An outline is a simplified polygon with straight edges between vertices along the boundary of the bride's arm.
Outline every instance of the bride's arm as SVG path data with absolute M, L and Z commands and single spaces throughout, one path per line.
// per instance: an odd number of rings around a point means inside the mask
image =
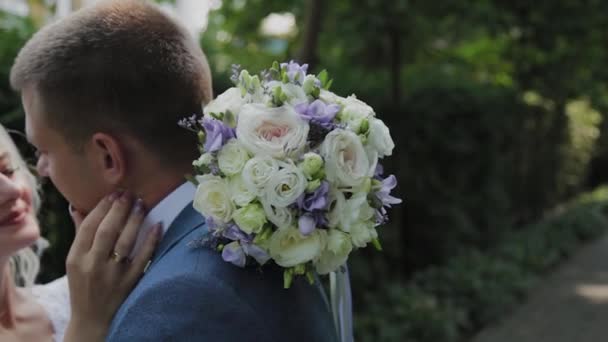
M 159 239 L 160 225 L 149 234 L 143 247 L 131 261 L 126 258 L 130 253 L 137 237 L 137 233 L 145 215 L 141 201 L 133 201 L 126 193 L 121 196 L 115 194 L 104 198 L 92 212 L 83 221 L 76 212 L 74 219 L 77 224 L 81 221 L 73 244 L 67 257 L 66 266 L 69 286 L 72 314 L 63 342 L 92 341 L 104 341 L 113 316 L 142 275 Z

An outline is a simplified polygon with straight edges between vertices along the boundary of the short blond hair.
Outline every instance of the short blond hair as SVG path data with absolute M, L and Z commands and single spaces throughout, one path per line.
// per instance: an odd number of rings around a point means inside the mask
M 30 39 L 19 53 L 11 70 L 10 84 L 17 92 L 32 87 L 40 97 L 47 123 L 63 134 L 66 140 L 78 145 L 96 131 L 104 131 L 126 133 L 141 141 L 149 150 L 169 162 L 190 162 L 196 155 L 196 142 L 193 137 L 182 132 L 177 123 L 181 118 L 202 112 L 202 106 L 212 99 L 211 73 L 204 53 L 188 32 L 154 5 L 138 0 L 110 0 L 88 7 L 43 28 Z

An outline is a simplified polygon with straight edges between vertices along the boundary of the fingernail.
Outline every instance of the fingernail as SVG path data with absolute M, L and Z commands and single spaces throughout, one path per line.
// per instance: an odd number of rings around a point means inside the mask
M 119 199 L 122 202 L 127 202 L 130 197 L 130 193 L 129 195 L 128 191 L 124 191 L 121 195 Z
M 143 214 L 144 210 L 143 200 L 140 198 L 138 198 L 135 203 L 133 209 L 133 213 L 138 214 Z
M 117 190 L 108 197 L 108 199 L 110 202 L 114 202 L 118 197 L 122 195 L 123 191 L 121 190 Z

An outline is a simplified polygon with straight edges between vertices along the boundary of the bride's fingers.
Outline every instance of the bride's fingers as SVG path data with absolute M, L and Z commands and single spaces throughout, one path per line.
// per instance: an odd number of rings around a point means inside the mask
M 68 208 L 68 210 L 74 224 L 76 230 L 77 232 L 79 228 L 83 221 L 85 217 L 82 213 L 75 209 L 74 209 L 72 205 L 70 204 Z
M 142 199 L 137 199 L 129 215 L 126 225 L 120 234 L 116 243 L 114 251 L 121 257 L 129 257 L 134 246 L 138 235 L 139 229 L 144 219 L 144 207 Z
M 132 206 L 132 197 L 128 192 L 124 192 L 121 196 L 112 203 L 112 206 L 107 214 L 100 223 L 94 238 L 93 244 L 90 251 L 95 255 L 98 261 L 106 261 L 114 251 L 115 245 L 121 230 L 126 226 L 127 218 Z
M 100 224 L 110 209 L 118 194 L 114 193 L 102 199 L 98 204 L 82 221 L 76 234 L 71 250 L 76 254 L 80 255 L 89 251 L 92 245 L 96 233 Z
M 161 223 L 156 223 L 152 228 L 148 234 L 144 243 L 141 249 L 137 253 L 132 260 L 130 269 L 128 271 L 127 278 L 131 285 L 132 286 L 143 274 L 150 261 L 158 243 L 161 237 L 162 227 Z

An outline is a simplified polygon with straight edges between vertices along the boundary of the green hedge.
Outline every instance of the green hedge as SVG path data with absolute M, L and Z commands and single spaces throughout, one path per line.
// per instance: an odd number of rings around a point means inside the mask
M 430 268 L 415 274 L 409 282 L 390 282 L 379 285 L 376 291 L 366 293 L 365 297 L 355 304 L 357 310 L 355 320 L 356 336 L 358 341 L 374 341 L 459 342 L 468 338 L 482 327 L 498 319 L 520 302 L 527 291 L 543 273 L 571 254 L 583 242 L 600 235 L 608 226 L 607 210 L 608 206 L 608 186 L 582 196 L 554 212 L 551 216 L 540 222 L 511 233 L 491 251 L 483 252 L 472 250 L 452 258 L 443 265 Z

